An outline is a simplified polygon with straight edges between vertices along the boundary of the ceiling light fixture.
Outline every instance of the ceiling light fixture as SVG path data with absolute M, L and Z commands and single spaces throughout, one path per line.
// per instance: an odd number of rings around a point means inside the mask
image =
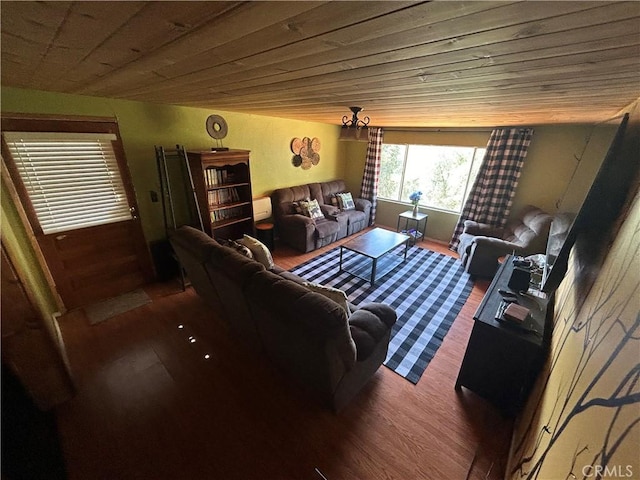
M 352 116 L 350 119 L 346 114 L 342 119 L 342 125 L 339 140 L 368 141 L 368 126 L 370 119 L 367 115 L 362 119 L 358 119 L 358 114 L 364 109 L 356 106 L 348 107 L 352 112 Z

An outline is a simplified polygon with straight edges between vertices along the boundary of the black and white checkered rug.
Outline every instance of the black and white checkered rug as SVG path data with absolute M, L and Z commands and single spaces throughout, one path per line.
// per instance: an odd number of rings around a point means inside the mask
M 350 301 L 356 305 L 372 302 L 380 302 L 393 306 L 399 318 L 393 328 L 387 357 L 384 364 L 413 383 L 417 383 L 470 294 L 473 284 L 469 275 L 464 272 L 459 261 L 455 258 L 413 246 L 409 248 L 407 260 L 385 276 L 376 280 L 376 285 L 372 288 L 369 282 L 345 272 L 339 273 L 339 246 L 290 270 L 308 281 L 319 283 L 344 290 Z M 343 262 L 371 261 L 345 249 Z M 404 247 L 400 247 L 388 255 L 402 256 Z

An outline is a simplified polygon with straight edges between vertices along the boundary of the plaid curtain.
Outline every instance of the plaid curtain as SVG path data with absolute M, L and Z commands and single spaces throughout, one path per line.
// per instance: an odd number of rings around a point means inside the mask
M 465 220 L 471 220 L 497 227 L 503 227 L 510 213 L 513 198 L 519 179 L 521 171 L 533 133 L 533 129 L 509 128 L 493 129 L 489 140 L 484 159 L 470 193 L 467 199 L 449 245 L 450 249 L 455 251 L 459 243 L 459 237 L 463 230 Z
M 362 183 L 360 197 L 371 201 L 372 205 L 371 209 L 369 226 L 375 224 L 375 217 L 377 201 L 378 184 L 379 180 L 380 172 L 381 155 L 383 138 L 383 128 L 368 128 L 368 143 L 365 166 Z

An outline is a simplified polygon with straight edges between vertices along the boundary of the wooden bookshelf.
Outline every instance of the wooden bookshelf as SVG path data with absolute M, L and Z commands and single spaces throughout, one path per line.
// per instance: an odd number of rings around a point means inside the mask
M 205 232 L 217 239 L 235 239 L 242 238 L 243 234 L 254 235 L 254 225 L 250 171 L 249 150 L 229 150 L 227 151 L 188 151 L 187 155 L 193 177 L 194 186 L 204 226 Z

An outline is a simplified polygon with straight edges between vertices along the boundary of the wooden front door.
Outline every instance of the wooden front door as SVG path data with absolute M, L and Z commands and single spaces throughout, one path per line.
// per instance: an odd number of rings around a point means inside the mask
M 10 174 L 37 240 L 56 285 L 59 294 L 68 309 L 86 305 L 130 291 L 153 279 L 153 269 L 138 215 L 138 209 L 117 125 L 113 119 L 66 118 L 62 120 L 47 118 L 8 117 L 2 117 L 2 151 Z M 47 156 L 49 141 L 56 142 L 61 134 L 68 134 L 73 141 L 84 138 L 80 136 L 87 133 L 114 136 L 105 141 L 114 160 L 108 166 L 96 165 L 95 159 L 69 153 L 53 142 L 50 150 L 56 152 L 40 162 L 53 180 L 42 180 L 35 189 L 32 179 L 26 179 L 25 170 L 34 168 L 29 162 L 31 157 L 38 157 L 40 151 L 23 153 L 17 145 L 15 132 L 20 132 L 26 138 L 44 138 L 42 150 Z M 66 199 L 52 206 L 41 199 L 48 194 L 55 199 L 64 194 Z M 101 181 L 105 178 L 111 179 L 107 186 Z M 56 215 L 65 219 L 57 223 Z

